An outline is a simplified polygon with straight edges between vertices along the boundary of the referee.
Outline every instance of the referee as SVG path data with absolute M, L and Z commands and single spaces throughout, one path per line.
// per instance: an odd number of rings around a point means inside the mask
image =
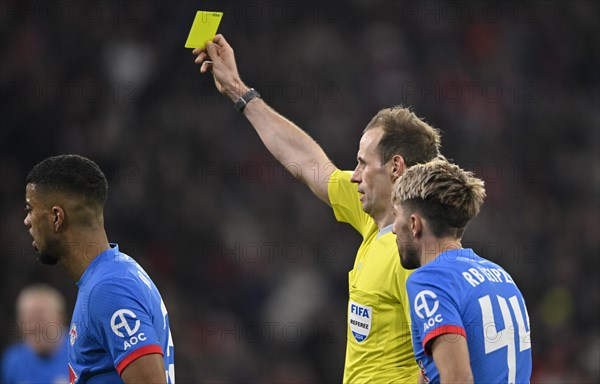
M 416 382 L 419 372 L 413 356 L 409 323 L 409 309 L 405 284 L 410 273 L 400 265 L 394 234 L 391 231 L 393 222 L 391 196 L 394 181 L 411 165 L 428 161 L 439 155 L 440 139 L 438 132 L 405 108 L 387 108 L 380 111 L 367 126 L 360 141 L 357 157 L 358 165 L 353 172 L 343 171 L 335 167 L 319 145 L 306 133 L 268 106 L 255 91 L 244 84 L 238 73 L 233 50 L 222 35 L 217 35 L 212 42 L 207 43 L 206 50 L 197 49 L 193 51 L 202 73 L 211 71 L 219 91 L 230 98 L 251 123 L 267 148 L 295 177 L 307 185 L 316 196 L 333 208 L 336 219 L 351 225 L 361 234 L 363 241 L 357 253 L 353 269 L 349 272 L 349 288 L 347 346 L 343 382 L 359 383 Z M 310 171 L 316 165 L 322 173 L 316 179 Z

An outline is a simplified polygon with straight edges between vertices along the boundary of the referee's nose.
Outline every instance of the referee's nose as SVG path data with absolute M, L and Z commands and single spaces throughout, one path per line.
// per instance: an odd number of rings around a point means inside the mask
M 354 170 L 350 179 L 352 183 L 360 184 L 360 183 L 362 180 L 362 171 L 361 166 L 359 163 Z

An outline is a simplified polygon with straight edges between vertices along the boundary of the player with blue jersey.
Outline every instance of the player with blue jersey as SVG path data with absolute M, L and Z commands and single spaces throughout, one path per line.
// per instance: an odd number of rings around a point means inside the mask
M 68 362 L 67 340 L 65 328 L 65 299 L 56 289 L 46 284 L 34 284 L 23 289 L 18 296 L 16 305 L 17 321 L 21 336 L 21 341 L 10 346 L 2 355 L 2 365 L 0 379 L 0 383 L 9 383 L 32 384 L 36 383 L 63 384 L 68 383 L 67 360 Z
M 71 378 L 79 379 L 78 383 L 91 383 L 120 382 L 119 376 L 135 359 L 148 354 L 163 354 L 165 368 L 170 382 L 174 381 L 173 341 L 171 337 L 167 312 L 159 292 L 145 271 L 129 256 L 120 252 L 117 244 L 111 244 L 111 248 L 98 255 L 88 267 L 77 284 L 79 291 L 69 333 L 69 340 L 71 347 L 69 353 L 69 370 Z M 96 354 L 100 348 L 109 352 L 104 354 Z
M 104 229 L 103 208 L 107 193 L 107 184 L 105 176 L 96 164 L 90 160 L 76 155 L 63 155 L 49 158 L 36 165 L 27 177 L 25 223 L 34 240 L 33 245 L 39 253 L 40 261 L 47 264 L 60 263 L 77 284 L 79 291 L 68 335 L 68 371 L 70 383 L 174 383 L 174 347 L 166 308 L 158 290 L 146 272 L 130 257 L 119 251 L 118 245 L 109 243 Z
M 392 196 L 395 216 L 394 225 L 402 265 L 408 269 L 418 269 L 406 280 L 411 313 L 413 346 L 417 362 L 421 368 L 421 382 L 442 383 L 449 382 L 474 383 L 529 383 L 532 367 L 529 320 L 523 296 L 509 274 L 500 266 L 476 255 L 473 250 L 461 248 L 461 238 L 467 224 L 479 211 L 485 195 L 483 181 L 445 161 L 435 161 L 410 167 L 396 182 Z

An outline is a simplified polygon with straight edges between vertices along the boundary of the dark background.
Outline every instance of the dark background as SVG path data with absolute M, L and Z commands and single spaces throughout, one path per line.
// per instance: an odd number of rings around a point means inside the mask
M 234 47 L 243 81 L 259 90 L 269 104 L 310 133 L 340 168 L 353 169 L 361 131 L 379 108 L 404 103 L 443 132 L 443 153 L 486 181 L 488 195 L 481 214 L 468 228 L 463 242 L 510 272 L 527 299 L 533 337 L 534 382 L 598 382 L 600 376 L 599 287 L 599 35 L 600 6 L 594 1 L 550 2 L 453 2 L 331 1 L 167 2 L 0 1 L 0 125 L 1 349 L 19 339 L 14 320 L 14 301 L 20 289 L 29 283 L 45 280 L 64 293 L 72 310 L 77 288 L 61 268 L 39 265 L 23 222 L 24 178 L 34 164 L 50 155 L 76 152 L 96 160 L 109 178 L 110 190 L 105 213 L 108 238 L 139 261 L 158 286 L 167 305 L 176 347 L 177 382 L 339 382 L 342 376 L 346 333 L 347 276 L 361 238 L 347 225 L 336 223 L 330 210 L 274 161 L 251 127 L 215 89 L 210 75 L 200 75 L 190 50 L 183 47 L 196 10 L 219 10 L 225 13 L 219 29 Z M 305 171 L 319 177 L 319 166 Z

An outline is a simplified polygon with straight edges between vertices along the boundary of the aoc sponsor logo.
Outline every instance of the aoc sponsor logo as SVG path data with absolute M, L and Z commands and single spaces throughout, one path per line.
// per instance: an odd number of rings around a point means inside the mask
M 429 290 L 421 290 L 416 296 L 414 300 L 414 308 L 415 312 L 419 318 L 427 320 L 423 324 L 424 331 L 426 331 L 438 323 L 442 323 L 443 319 L 441 314 L 436 314 L 439 307 L 439 302 L 435 293 Z
M 418 317 L 422 319 L 431 317 L 437 310 L 439 306 L 439 302 L 435 293 L 429 290 L 421 290 L 416 296 L 414 300 L 414 310 Z M 433 299 L 433 303 L 430 302 L 432 301 L 427 299 Z
M 124 333 L 120 331 L 122 329 L 126 332 L 128 336 L 132 336 L 136 333 L 140 326 L 140 321 L 134 312 L 130 310 L 126 309 L 120 309 L 113 314 L 111 318 L 111 327 L 113 331 L 117 336 L 121 337 L 125 337 Z M 128 319 L 135 319 L 134 325 L 135 326 L 131 327 Z
M 372 323 L 372 316 L 373 314 L 372 307 L 368 306 L 362 305 L 353 301 L 349 301 L 349 323 L 350 329 L 353 335 L 357 342 L 361 342 L 365 340 L 368 336 L 370 332 Z
M 143 331 L 136 335 L 140 327 L 141 323 L 134 312 L 128 309 L 119 309 L 111 316 L 111 327 L 114 333 L 119 337 L 126 338 L 123 345 L 123 349 L 126 350 L 141 341 L 145 341 L 147 339 Z

